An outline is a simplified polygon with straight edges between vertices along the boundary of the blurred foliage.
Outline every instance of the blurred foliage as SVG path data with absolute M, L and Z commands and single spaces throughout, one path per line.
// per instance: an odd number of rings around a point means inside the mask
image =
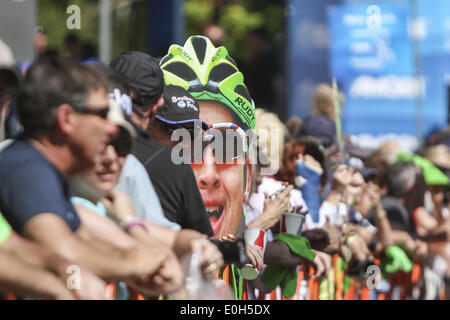
M 185 0 L 184 10 L 186 17 L 187 24 L 186 28 L 188 35 L 197 34 L 201 33 L 202 28 L 210 21 L 211 21 L 214 14 L 214 2 L 210 0 Z
M 224 43 L 231 55 L 236 58 L 243 58 L 246 52 L 245 39 L 247 32 L 253 29 L 260 28 L 266 29 L 270 37 L 272 44 L 284 34 L 284 1 L 258 0 L 228 0 L 223 1 L 217 0 L 185 0 L 184 10 L 186 18 L 186 38 L 191 35 L 200 34 L 205 26 L 213 22 L 221 27 L 225 32 L 225 38 Z
M 64 44 L 64 40 L 67 34 L 71 33 L 75 34 L 84 42 L 89 42 L 96 48 L 98 47 L 99 39 L 98 35 L 99 31 L 99 0 L 39 0 L 38 5 L 38 13 L 37 24 L 43 27 L 48 37 L 49 44 L 49 48 L 56 49 L 63 55 L 67 54 Z M 113 36 L 112 55 L 113 57 L 126 50 L 141 50 L 145 51 L 147 48 L 146 44 L 147 32 L 146 27 L 148 18 L 147 1 L 143 0 L 113 0 Z M 67 19 L 70 15 L 65 12 L 70 5 L 79 5 L 81 13 L 81 30 L 71 30 L 67 29 L 66 24 Z
M 284 0 L 185 0 L 184 9 L 186 20 L 186 37 L 196 34 L 202 34 L 202 30 L 209 23 L 214 22 L 224 29 L 226 35 L 224 43 L 231 55 L 238 59 L 244 57 L 246 51 L 245 42 L 246 33 L 253 29 L 262 27 L 268 31 L 270 37 L 273 43 L 284 33 Z M 64 43 L 65 36 L 69 33 L 73 33 L 79 36 L 82 41 L 92 43 L 97 49 L 98 45 L 99 19 L 99 0 L 38 0 L 38 15 L 37 24 L 43 26 L 48 36 L 50 48 L 59 50 L 62 54 L 66 54 Z M 113 38 L 112 57 L 126 50 L 147 50 L 147 32 L 148 12 L 146 0 L 113 0 Z M 81 12 L 81 30 L 67 30 L 66 21 L 69 16 L 66 11 L 71 4 L 80 6 Z
M 113 19 L 113 38 L 112 57 L 114 57 L 125 51 L 134 50 L 147 51 L 147 25 L 148 15 L 147 0 L 114 0 L 113 3 L 114 8 Z
M 38 0 L 38 11 L 37 24 L 43 27 L 48 37 L 49 48 L 57 49 L 63 54 L 65 54 L 64 41 L 65 36 L 69 33 L 73 33 L 79 36 L 84 41 L 92 43 L 96 48 L 98 44 L 98 0 Z M 66 13 L 67 8 L 71 5 L 77 5 L 80 7 L 81 19 L 81 30 L 68 30 L 66 24 L 67 18 L 71 15 Z

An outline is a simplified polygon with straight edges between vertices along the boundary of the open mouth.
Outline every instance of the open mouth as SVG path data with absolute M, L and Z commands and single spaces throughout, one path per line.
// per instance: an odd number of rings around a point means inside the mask
M 353 181 L 355 180 L 351 181 L 350 186 L 354 188 L 359 188 L 363 187 L 364 183 L 363 181 Z
M 100 176 L 103 181 L 111 181 L 115 180 L 116 174 L 116 172 L 114 171 L 106 171 L 102 172 L 98 172 L 97 175 Z
M 206 210 L 208 214 L 209 219 L 214 232 L 216 234 L 223 220 L 223 216 L 222 215 L 224 208 L 223 206 L 206 206 Z

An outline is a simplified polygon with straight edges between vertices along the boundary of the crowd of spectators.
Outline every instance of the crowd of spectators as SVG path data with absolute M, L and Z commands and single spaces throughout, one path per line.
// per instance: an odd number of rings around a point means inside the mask
M 0 41 L 0 105 L 1 109 L 0 200 L 0 292 L 4 297 L 58 299 L 134 299 L 137 293 L 146 300 L 179 296 L 192 299 L 189 278 L 193 275 L 184 263 L 187 257 L 200 257 L 199 270 L 203 279 L 214 287 L 227 286 L 235 299 L 381 299 L 448 299 L 450 292 L 450 146 L 448 129 L 435 133 L 420 149 L 413 152 L 402 150 L 396 142 L 390 140 L 374 150 L 363 150 L 352 144 L 349 136 L 338 131 L 332 86 L 320 84 L 314 95 L 311 114 L 303 119 L 292 117 L 284 125 L 277 115 L 258 106 L 245 84 L 245 77 L 224 47 L 216 47 L 206 36 L 191 36 L 183 46 L 172 45 L 161 61 L 138 51 L 124 52 L 107 65 L 94 61 L 81 61 L 43 52 L 26 70 L 20 71 L 7 45 Z M 280 227 L 280 221 L 288 214 L 304 217 L 300 230 L 293 235 Z M 244 241 L 245 231 L 255 228 L 264 231 L 268 244 L 262 248 Z M 416 268 L 420 269 L 420 280 L 399 283 L 396 277 L 400 274 L 410 278 Z M 249 278 L 241 270 L 247 263 L 256 269 L 257 277 Z M 374 287 L 369 285 L 371 266 L 376 266 Z M 317 294 L 312 296 L 312 281 L 318 285 Z

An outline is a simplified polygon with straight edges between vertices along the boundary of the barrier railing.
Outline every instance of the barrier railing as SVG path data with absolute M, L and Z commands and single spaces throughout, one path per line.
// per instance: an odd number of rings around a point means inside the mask
M 339 261 L 339 255 L 335 254 L 332 258 L 332 268 L 329 272 L 330 276 L 321 280 L 312 278 L 315 272 L 313 267 L 306 268 L 301 266 L 297 276 L 297 290 L 294 296 L 290 298 L 286 298 L 281 295 L 281 300 L 319 300 L 319 292 L 322 280 L 326 284 L 332 293 L 331 295 L 327 294 L 327 299 L 332 300 L 369 300 L 373 299 L 380 300 L 389 300 L 396 299 L 400 300 L 413 299 L 420 299 L 423 295 L 423 273 L 422 266 L 418 263 L 414 264 L 411 272 L 404 272 L 400 271 L 388 277 L 390 288 L 387 293 L 374 291 L 366 286 L 358 284 L 361 279 L 354 277 L 350 277 L 350 283 L 344 293 L 344 280 L 346 276 L 345 271 L 340 268 Z M 277 296 L 279 287 L 270 293 L 270 300 L 280 300 Z M 440 291 L 440 300 L 445 300 L 445 285 L 443 285 Z M 264 295 L 260 295 L 258 300 L 264 300 Z M 380 266 L 380 261 L 376 259 L 375 264 Z M 303 281 L 307 281 L 307 286 L 302 285 Z
M 297 278 L 297 287 L 295 295 L 289 298 L 283 296 L 279 288 L 277 288 L 268 294 L 261 293 L 255 298 L 258 300 L 320 300 L 319 295 L 322 280 L 327 287 L 327 291 L 333 294 L 326 294 L 327 298 L 331 300 L 372 300 L 374 295 L 367 286 L 357 286 L 359 279 L 350 276 L 350 284 L 344 293 L 344 287 L 345 271 L 340 268 L 339 261 L 339 255 L 335 254 L 332 258 L 332 268 L 328 278 L 317 279 L 312 277 L 315 272 L 313 267 L 300 266 Z M 419 263 L 415 263 L 410 273 L 400 271 L 388 277 L 390 288 L 387 293 L 377 293 L 375 300 L 389 300 L 396 299 L 400 300 L 415 299 L 420 299 L 423 295 L 423 271 L 422 267 Z M 116 299 L 117 285 L 112 281 L 107 284 L 107 299 Z M 134 289 L 129 288 L 129 300 L 145 300 L 145 296 Z M 228 266 L 223 269 L 222 278 L 225 282 L 230 283 L 231 279 L 230 268 Z M 4 300 L 17 300 L 16 294 L 8 293 L 4 295 Z M 445 300 L 446 295 L 445 288 L 443 284 L 439 296 L 440 300 Z M 248 299 L 247 290 L 244 290 L 242 300 Z M 379 265 L 379 260 L 374 263 Z

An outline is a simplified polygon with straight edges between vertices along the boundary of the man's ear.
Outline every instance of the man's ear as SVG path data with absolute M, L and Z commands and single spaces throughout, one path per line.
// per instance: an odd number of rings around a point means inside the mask
M 133 99 L 137 98 L 139 94 L 138 93 L 136 89 L 132 87 L 131 89 L 130 87 L 130 90 L 129 94 L 132 99 Z
M 250 193 L 252 180 L 253 171 L 252 169 L 252 165 L 248 160 L 244 167 L 244 202 L 246 202 Z
M 65 135 L 71 135 L 75 130 L 75 117 L 73 109 L 67 104 L 61 104 L 56 110 L 56 116 L 55 116 L 57 128 Z
M 154 118 L 159 110 L 164 104 L 164 102 L 165 102 L 163 97 L 160 97 L 152 107 L 150 117 L 152 119 Z

